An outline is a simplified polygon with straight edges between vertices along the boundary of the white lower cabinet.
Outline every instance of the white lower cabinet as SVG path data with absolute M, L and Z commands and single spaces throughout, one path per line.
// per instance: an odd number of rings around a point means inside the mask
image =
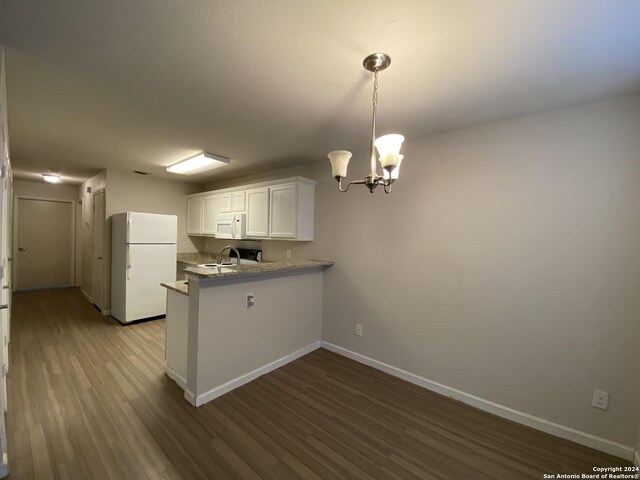
M 269 187 L 259 188 L 247 190 L 246 194 L 247 212 L 247 237 L 254 238 L 268 238 L 269 234 Z

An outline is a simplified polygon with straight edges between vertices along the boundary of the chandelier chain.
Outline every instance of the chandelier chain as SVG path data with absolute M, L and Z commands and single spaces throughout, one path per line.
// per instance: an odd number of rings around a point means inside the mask
M 377 106 L 378 100 L 378 70 L 374 70 L 374 86 L 372 98 L 372 102 L 374 106 Z

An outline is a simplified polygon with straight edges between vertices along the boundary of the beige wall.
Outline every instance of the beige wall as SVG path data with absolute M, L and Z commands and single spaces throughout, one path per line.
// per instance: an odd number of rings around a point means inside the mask
M 107 185 L 106 210 L 107 222 L 105 230 L 107 237 L 105 241 L 105 259 L 109 268 L 105 269 L 105 308 L 110 310 L 111 274 L 111 218 L 113 214 L 129 211 L 177 215 L 178 219 L 178 239 L 177 248 L 178 252 L 192 252 L 198 250 L 186 233 L 186 195 L 202 190 L 202 185 L 156 178 L 152 176 L 144 176 L 127 171 L 107 170 Z
M 105 296 L 103 309 L 110 310 L 111 223 L 110 218 L 113 214 L 128 211 L 169 214 L 178 215 L 178 251 L 183 252 L 198 251 L 195 245 L 186 234 L 186 195 L 202 190 L 202 185 L 181 182 L 140 175 L 124 171 L 108 170 L 94 177 L 80 187 L 83 200 L 84 238 L 83 243 L 86 247 L 83 251 L 83 278 L 89 279 L 81 285 L 84 291 L 91 297 L 91 249 L 93 230 L 91 223 L 92 195 L 101 189 L 105 188 L 106 214 L 104 249 L 104 260 L 105 264 L 104 285 Z M 92 193 L 85 192 L 88 186 L 92 186 Z
M 325 273 L 323 327 L 324 340 L 479 397 L 569 427 L 633 447 L 638 435 L 640 392 L 637 373 L 640 369 L 640 299 L 640 96 L 613 99 L 518 118 L 407 142 L 401 178 L 391 195 L 371 194 L 358 185 L 346 194 L 338 193 L 327 162 L 271 173 L 268 178 L 300 174 L 316 179 L 316 241 L 309 243 L 261 242 L 266 259 L 284 258 L 285 249 L 292 248 L 294 258 L 334 259 L 337 264 Z M 610 409 L 605 412 L 591 407 L 592 389 L 611 392 Z M 350 180 L 366 176 L 367 154 L 357 154 L 349 168 Z M 267 179 L 255 176 L 211 186 L 221 187 Z M 364 324 L 364 337 L 354 336 L 355 322 Z M 210 251 L 225 242 L 211 240 Z
M 151 176 L 144 176 L 126 171 L 108 170 L 107 177 L 108 185 L 107 208 L 107 217 L 119 212 L 132 211 L 151 213 L 170 214 L 178 216 L 178 252 L 192 252 L 198 250 L 193 242 L 186 234 L 186 195 L 204 190 L 202 185 L 171 180 L 161 179 Z
M 61 184 L 49 184 L 44 182 L 37 182 L 14 180 L 13 183 L 13 192 L 15 196 L 23 196 L 62 200 L 78 200 L 78 187 Z

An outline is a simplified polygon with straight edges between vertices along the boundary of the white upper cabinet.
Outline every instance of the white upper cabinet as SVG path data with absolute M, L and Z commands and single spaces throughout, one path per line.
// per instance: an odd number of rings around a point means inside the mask
M 246 212 L 246 191 L 240 191 L 238 192 L 232 192 L 231 197 L 231 204 L 232 212 L 237 213 Z
M 193 196 L 187 198 L 187 233 L 191 235 L 201 235 L 203 232 L 203 196 Z
M 315 186 L 299 182 L 274 186 L 270 188 L 270 212 L 269 237 L 275 239 L 302 240 L 314 240 L 314 206 Z
M 231 194 L 232 193 L 226 193 L 224 194 L 220 194 L 220 213 L 229 213 L 232 211 Z
M 269 230 L 271 238 L 295 239 L 297 232 L 296 226 L 297 214 L 297 184 L 286 184 L 272 187 L 270 188 L 270 219 Z
M 268 238 L 269 234 L 269 187 L 252 189 L 246 191 L 247 209 L 247 237 L 254 238 Z
M 203 224 L 202 233 L 206 235 L 215 235 L 216 231 L 216 216 L 220 211 L 220 195 L 208 195 L 203 198 Z
M 301 177 L 292 177 L 284 179 L 202 193 L 188 196 L 188 214 L 187 229 L 189 235 L 215 235 L 215 218 L 218 213 L 247 213 L 247 228 L 246 233 L 248 238 L 264 239 L 309 241 L 314 239 L 314 213 L 315 181 Z

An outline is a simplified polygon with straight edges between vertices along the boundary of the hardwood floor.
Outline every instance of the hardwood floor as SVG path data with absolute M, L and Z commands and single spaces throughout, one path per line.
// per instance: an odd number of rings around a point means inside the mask
M 631 465 L 627 462 L 489 415 L 324 350 L 318 350 L 196 410 L 183 399 L 182 391 L 164 375 L 164 321 L 159 320 L 124 326 L 109 317 L 102 317 L 74 288 L 14 294 L 10 355 L 8 429 L 10 479 L 376 479 L 542 479 L 544 473 L 591 473 L 593 466 Z

